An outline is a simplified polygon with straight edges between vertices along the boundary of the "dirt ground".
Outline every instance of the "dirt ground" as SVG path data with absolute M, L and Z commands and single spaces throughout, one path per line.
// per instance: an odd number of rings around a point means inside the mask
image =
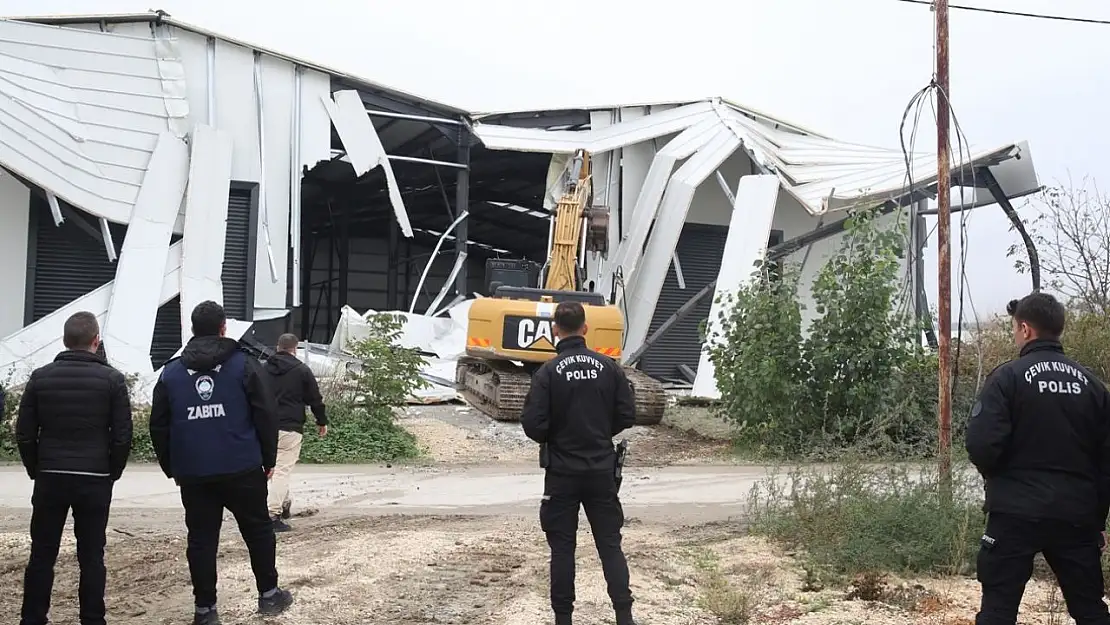
M 296 604 L 286 615 L 265 621 L 274 625 L 452 624 L 527 625 L 550 622 L 547 600 L 547 549 L 534 512 L 472 515 L 369 515 L 350 508 L 329 508 L 297 519 L 295 532 L 279 535 L 279 567 L 283 585 L 295 592 Z M 683 525 L 663 513 L 646 520 L 630 517 L 624 534 L 638 616 L 642 625 L 777 624 L 822 625 L 886 624 L 971 625 L 979 586 L 971 579 L 891 581 L 875 600 L 854 599 L 850 588 L 810 588 L 797 561 L 758 539 L 747 537 L 739 520 Z M 121 509 L 110 529 L 107 553 L 109 618 L 114 625 L 187 624 L 192 606 L 180 508 Z M 457 466 L 533 464 L 535 447 L 525 441 L 516 424 L 493 424 L 465 406 L 412 406 L 401 419 L 418 437 L 438 471 Z M 673 409 L 663 427 L 635 429 L 627 434 L 634 447 L 633 461 L 642 467 L 730 462 L 727 429 L 698 408 Z M 255 593 L 245 550 L 229 518 L 226 524 L 220 562 L 221 615 L 227 624 L 265 622 L 254 615 Z M 0 614 L 18 615 L 19 589 L 29 546 L 24 511 L 8 509 L 0 526 L 0 588 Z M 583 519 L 579 536 L 576 623 L 612 623 L 612 615 L 588 526 Z M 76 623 L 77 570 L 73 540 L 67 533 L 57 571 L 53 617 L 55 623 Z M 1062 624 L 1060 601 L 1047 584 L 1035 582 L 1026 594 L 1021 623 Z
M 417 436 L 429 460 L 435 464 L 460 465 L 518 464 L 534 464 L 537 458 L 536 445 L 525 437 L 519 423 L 495 422 L 464 403 L 424 406 L 410 406 L 398 417 L 401 424 Z M 653 427 L 636 426 L 621 434 L 619 438 L 628 438 L 630 446 L 628 467 L 685 465 L 730 464 L 738 462 L 729 441 L 729 426 L 702 408 L 672 405 L 668 409 L 661 424 Z

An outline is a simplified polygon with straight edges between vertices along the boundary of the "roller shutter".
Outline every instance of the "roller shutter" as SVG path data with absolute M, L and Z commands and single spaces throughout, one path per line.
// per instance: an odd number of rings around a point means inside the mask
M 225 253 L 221 278 L 222 280 L 225 311 L 230 318 L 249 321 L 253 316 L 253 304 L 251 260 L 251 229 L 256 187 L 243 187 L 233 186 L 230 190 L 226 228 Z
M 251 283 L 249 267 L 250 257 L 250 227 L 252 223 L 254 187 L 238 188 L 233 186 L 230 190 L 225 240 L 225 252 L 222 274 L 223 293 L 225 310 L 229 317 L 242 320 L 248 319 L 247 312 L 250 307 L 249 287 Z M 181 348 L 180 313 L 181 299 L 177 296 L 160 307 L 156 319 L 151 352 L 153 368 L 158 369 Z
M 65 220 L 60 226 L 55 226 L 47 201 L 41 194 L 33 194 L 30 205 L 30 222 L 33 234 L 29 251 L 29 267 L 33 273 L 25 318 L 27 324 L 32 323 L 115 279 L 116 263 L 109 260 L 100 236 L 100 222 L 91 215 L 63 203 Z M 230 317 L 249 320 L 248 311 L 252 308 L 250 260 L 251 230 L 256 186 L 230 189 L 225 256 L 222 275 L 225 306 Z M 158 308 L 151 348 L 152 365 L 156 370 L 181 347 L 179 319 L 180 299 L 176 297 Z M 127 230 L 126 225 L 109 224 L 117 254 L 121 251 Z M 174 234 L 170 243 L 180 240 L 180 236 Z
M 59 226 L 55 226 L 47 201 L 40 194 L 32 194 L 30 209 L 31 224 L 34 229 L 30 261 L 33 277 L 26 324 L 32 323 L 113 280 L 115 276 L 115 263 L 109 260 L 104 244 L 99 235 L 100 229 L 98 221 L 86 213 L 73 209 L 66 210 L 65 221 Z M 126 227 L 110 223 L 113 240 L 118 254 L 126 232 Z
M 727 226 L 686 223 L 683 228 L 676 249 L 685 282 L 685 289 L 681 289 L 672 263 L 660 293 L 649 331 L 649 336 L 705 285 L 718 278 L 727 232 Z M 713 298 L 708 297 L 703 299 L 693 311 L 672 327 L 646 351 L 640 362 L 640 369 L 656 378 L 685 380 L 677 368 L 684 364 L 696 373 L 702 344 L 700 326 L 707 319 Z

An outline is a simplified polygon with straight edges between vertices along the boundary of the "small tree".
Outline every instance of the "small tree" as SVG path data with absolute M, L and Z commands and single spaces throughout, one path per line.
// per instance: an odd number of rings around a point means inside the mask
M 1078 187 L 1070 183 L 1045 190 L 1038 201 L 1040 212 L 1029 225 L 1029 233 L 1039 252 L 1041 270 L 1046 278 L 1043 287 L 1058 292 L 1079 312 L 1096 312 L 1103 315 L 1110 314 L 1110 197 L 1101 193 L 1095 184 L 1090 190 L 1085 179 L 1083 185 Z M 1024 274 L 1030 270 L 1023 246 L 1015 244 L 1010 246 L 1008 254 L 1015 258 L 1015 267 Z
M 802 339 L 800 306 L 796 300 L 796 271 L 789 268 L 780 282 L 761 272 L 734 296 L 721 318 L 719 339 L 709 347 L 722 397 L 719 411 L 740 425 L 739 440 L 761 451 L 791 455 L 823 456 L 855 447 L 895 454 L 920 454 L 930 449 L 922 445 L 932 440 L 935 417 L 936 365 L 920 346 L 916 325 L 905 315 L 892 312 L 899 308 L 901 257 L 905 238 L 897 228 L 881 228 L 874 210 L 862 210 L 850 216 L 841 248 L 821 269 L 812 289 L 818 315 Z
M 399 346 L 398 341 L 402 333 L 404 318 L 399 315 L 377 314 L 368 319 L 367 336 L 348 344 L 348 349 L 361 363 L 355 378 L 356 392 L 363 398 L 359 401 L 369 406 L 390 408 L 403 406 L 414 391 L 425 388 L 428 384 L 420 375 L 424 360 L 417 351 Z
M 821 269 L 811 289 L 819 318 L 812 323 L 805 348 L 806 357 L 812 367 L 811 402 L 823 416 L 821 431 L 834 440 L 844 444 L 855 443 L 866 437 L 878 434 L 887 428 L 875 418 L 891 405 L 890 391 L 893 383 L 909 365 L 919 349 L 910 319 L 898 313 L 899 278 L 905 238 L 898 228 L 880 228 L 875 211 L 863 210 L 850 216 L 846 225 L 847 234 L 841 248 Z
M 724 306 L 719 319 L 719 330 L 710 344 L 710 356 L 715 368 L 718 387 L 723 397 L 718 409 L 721 415 L 739 425 L 744 436 L 764 447 L 772 447 L 781 452 L 794 449 L 793 441 L 777 439 L 777 433 L 797 430 L 796 423 L 807 419 L 803 390 L 808 371 L 802 356 L 801 307 L 795 298 L 796 269 L 786 267 L 780 279 L 764 265 L 752 273 L 752 280 L 733 295 L 721 299 Z

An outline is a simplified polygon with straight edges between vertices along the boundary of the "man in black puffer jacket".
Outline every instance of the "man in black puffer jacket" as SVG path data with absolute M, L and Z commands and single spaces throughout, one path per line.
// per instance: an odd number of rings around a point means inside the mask
M 305 422 L 305 407 L 309 405 L 315 418 L 319 436 L 326 436 L 328 423 L 323 401 L 316 378 L 310 369 L 295 356 L 299 340 L 294 334 L 283 334 L 278 339 L 277 352 L 266 361 L 264 368 L 268 376 L 268 385 L 276 400 L 279 433 L 276 465 L 269 484 L 268 507 L 275 531 L 282 532 L 291 529 L 285 521 L 290 517 L 291 500 L 289 490 L 291 473 L 299 458 Z
M 104 598 L 106 579 L 104 552 L 113 485 L 123 472 L 130 453 L 133 429 L 129 392 L 125 377 L 96 353 L 99 345 L 99 326 L 96 317 L 90 312 L 77 312 L 64 323 L 63 342 L 66 348 L 53 362 L 33 372 L 23 391 L 16 426 L 16 439 L 22 462 L 35 485 L 32 498 L 31 553 L 25 575 L 21 625 L 47 625 L 55 566 L 65 522 L 72 508 L 80 574 L 79 592 L 81 625 L 104 625 L 106 609 Z

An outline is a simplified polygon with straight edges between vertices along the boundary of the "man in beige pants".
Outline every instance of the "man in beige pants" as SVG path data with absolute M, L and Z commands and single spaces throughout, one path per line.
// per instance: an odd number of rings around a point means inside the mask
M 266 361 L 264 369 L 268 375 L 269 389 L 275 394 L 279 435 L 276 465 L 269 483 L 268 502 L 269 512 L 276 532 L 285 532 L 291 529 L 286 521 L 291 515 L 290 481 L 292 470 L 299 459 L 306 416 L 305 407 L 311 407 L 320 437 L 327 434 L 327 420 L 324 403 L 315 376 L 309 368 L 296 357 L 298 338 L 292 334 L 283 334 L 278 338 L 277 353 Z

